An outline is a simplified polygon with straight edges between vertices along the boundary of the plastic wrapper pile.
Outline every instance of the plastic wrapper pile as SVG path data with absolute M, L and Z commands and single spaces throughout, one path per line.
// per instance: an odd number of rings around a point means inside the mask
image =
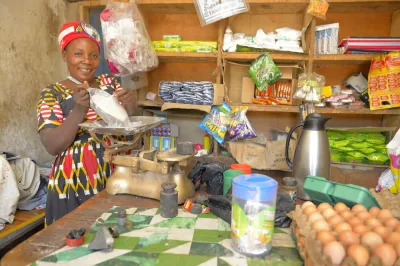
M 337 109 L 357 109 L 364 108 L 365 104 L 361 101 L 359 100 L 360 98 L 360 94 L 354 90 L 352 89 L 340 89 L 337 93 L 333 92 L 333 95 L 330 97 L 325 99 L 325 100 L 327 107 L 329 107 Z
M 159 87 L 159 94 L 161 98 L 164 102 L 175 103 L 187 104 L 206 105 L 213 105 L 214 89 L 212 82 L 194 82 L 162 81 Z
M 148 34 L 143 20 L 137 7 L 134 2 L 127 3 L 117 2 L 110 2 L 100 15 L 104 42 L 104 47 L 105 59 L 112 74 L 119 76 L 125 76 L 132 75 L 138 72 L 146 72 L 158 66 L 159 61 Z
M 386 143 L 386 137 L 378 132 L 344 132 L 327 130 L 331 153 L 331 160 L 338 162 L 357 163 L 364 164 L 385 165 L 389 161 L 389 157 L 387 156 Z

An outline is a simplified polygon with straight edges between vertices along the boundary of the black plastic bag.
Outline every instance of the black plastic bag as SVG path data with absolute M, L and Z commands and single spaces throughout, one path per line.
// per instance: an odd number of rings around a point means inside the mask
M 206 183 L 206 193 L 213 195 L 223 195 L 223 172 L 227 169 L 223 163 L 219 162 L 198 162 L 194 168 L 191 171 L 188 176 L 192 181 L 195 186 L 200 180 L 200 184 Z
M 293 202 L 288 194 L 280 190 L 278 190 L 276 202 L 275 224 L 275 227 L 284 228 L 285 228 L 289 227 L 291 223 L 291 219 L 287 216 L 287 214 L 295 209 L 295 206 Z
M 228 200 L 225 196 L 219 195 L 213 195 L 215 196 L 210 196 L 208 200 L 208 208 L 209 206 L 211 212 L 225 221 L 230 224 L 231 224 L 231 212 L 232 208 L 231 201 Z

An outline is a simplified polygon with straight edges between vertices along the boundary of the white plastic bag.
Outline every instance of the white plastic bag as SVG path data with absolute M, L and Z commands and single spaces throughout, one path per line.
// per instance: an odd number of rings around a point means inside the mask
M 159 61 L 155 50 L 153 47 L 141 15 L 135 3 L 112 2 L 110 1 L 100 15 L 103 35 L 104 46 L 104 50 L 106 61 L 112 74 L 121 77 L 134 74 L 138 72 L 146 72 L 158 66 Z
M 193 0 L 200 22 L 201 26 L 204 26 L 226 18 L 232 16 L 249 11 L 249 6 L 246 0 Z
M 105 91 L 101 89 L 91 88 L 87 88 L 90 95 L 90 107 L 106 122 L 109 127 L 129 127 L 130 123 L 129 116 L 124 108 L 119 102 L 116 96 L 112 95 Z

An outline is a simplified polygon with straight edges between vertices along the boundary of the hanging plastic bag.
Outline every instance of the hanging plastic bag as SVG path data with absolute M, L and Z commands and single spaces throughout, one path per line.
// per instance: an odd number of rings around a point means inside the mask
M 158 58 L 148 34 L 142 17 L 134 1 L 129 3 L 117 2 L 109 2 L 104 10 L 100 14 L 104 45 L 104 52 L 106 61 L 112 74 L 123 77 L 123 76 L 132 75 L 138 72 L 146 72 L 158 66 Z
M 324 76 L 314 73 L 309 74 L 307 73 L 302 73 L 299 77 L 297 90 L 293 97 L 297 99 L 300 99 L 304 101 L 310 102 L 319 103 L 321 99 L 321 94 L 322 90 L 325 85 L 325 80 Z
M 230 121 L 230 107 L 227 103 L 223 102 L 223 104 L 218 106 L 212 106 L 210 113 L 206 115 L 206 116 L 200 124 L 199 127 L 204 130 L 210 135 L 213 136 L 216 141 L 221 144 L 223 143 Z
M 87 88 L 90 96 L 90 107 L 106 122 L 109 127 L 128 127 L 130 124 L 129 116 L 124 108 L 119 102 L 116 96 L 112 95 L 105 91 L 101 89 L 93 88 Z
M 231 114 L 232 114 L 229 131 L 230 139 L 232 141 L 237 141 L 244 140 L 257 137 L 246 115 L 248 108 L 247 106 L 242 106 L 232 110 Z
M 325 20 L 326 18 L 326 14 L 329 7 L 329 5 L 327 1 L 323 0 L 310 0 L 310 1 L 309 5 L 307 9 L 307 13 L 311 15 Z
M 199 19 L 201 26 L 204 26 L 226 18 L 232 16 L 249 11 L 250 8 L 246 0 L 193 0 Z
M 283 76 L 279 68 L 275 64 L 271 56 L 267 53 L 263 53 L 256 59 L 252 63 L 249 70 L 249 73 L 253 80 L 256 85 L 257 89 L 261 92 L 265 91 L 269 85 L 275 82 Z

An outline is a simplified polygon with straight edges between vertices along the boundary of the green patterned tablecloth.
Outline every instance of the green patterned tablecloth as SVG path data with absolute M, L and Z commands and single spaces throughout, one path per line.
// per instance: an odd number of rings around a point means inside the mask
M 183 209 L 179 209 L 178 216 L 171 219 L 161 217 L 157 208 L 150 209 L 132 208 L 125 209 L 132 224 L 129 228 L 122 228 L 120 236 L 115 239 L 113 252 L 92 252 L 86 248 L 97 231 L 99 223 L 114 225 L 118 224 L 117 213 L 118 207 L 114 207 L 100 217 L 85 236 L 85 244 L 79 247 L 72 248 L 67 246 L 37 261 L 30 265 L 72 265 L 76 266 L 91 265 L 139 265 L 150 266 L 155 265 L 178 266 L 200 265 L 204 266 L 235 265 L 241 266 L 268 265 L 282 265 L 287 266 L 304 265 L 300 257 L 288 229 L 282 229 L 276 228 L 273 237 L 273 247 L 270 253 L 264 258 L 250 259 L 234 251 L 231 246 L 230 233 L 230 226 L 226 222 L 210 213 L 197 215 L 185 212 Z

